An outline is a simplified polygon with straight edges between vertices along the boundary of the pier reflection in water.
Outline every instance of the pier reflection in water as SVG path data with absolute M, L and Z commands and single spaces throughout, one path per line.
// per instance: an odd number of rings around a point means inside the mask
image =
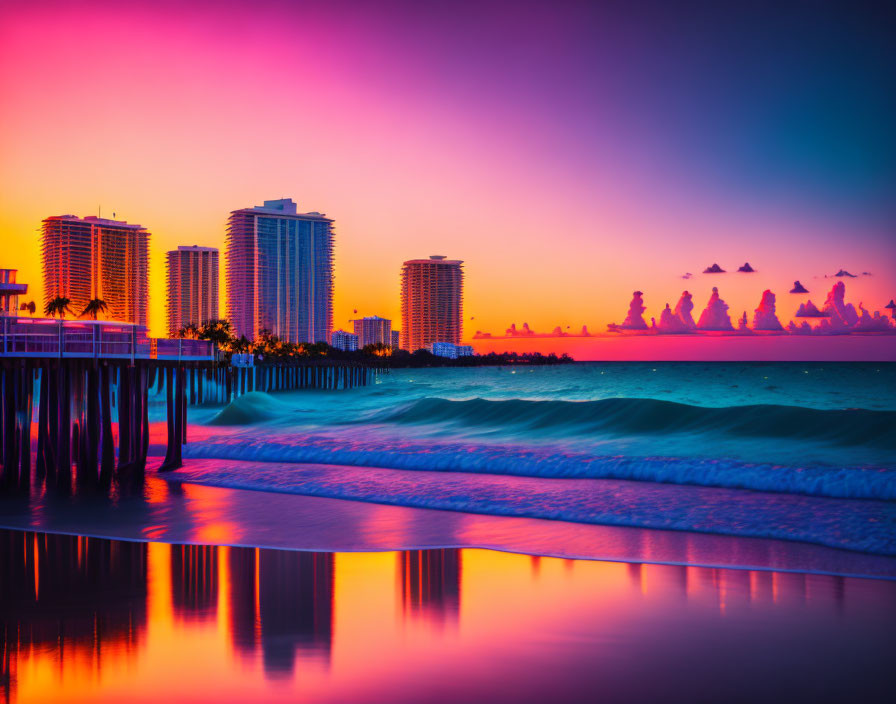
M 0 658 L 3 701 L 120 701 L 136 697 L 158 701 L 328 700 L 333 701 L 578 700 L 599 690 L 604 700 L 692 700 L 697 692 L 709 700 L 737 690 L 746 699 L 772 695 L 823 701 L 848 695 L 870 702 L 884 686 L 895 649 L 890 625 L 896 620 L 896 582 L 772 572 L 578 561 L 456 549 L 371 553 L 324 553 L 128 542 L 0 530 Z

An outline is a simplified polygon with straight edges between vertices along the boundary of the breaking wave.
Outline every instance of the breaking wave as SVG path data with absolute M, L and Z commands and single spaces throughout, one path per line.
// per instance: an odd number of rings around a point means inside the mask
M 896 499 L 896 470 L 873 467 L 846 467 L 811 465 L 794 466 L 721 459 L 600 455 L 568 450 L 548 445 L 524 445 L 425 441 L 379 437 L 368 432 L 361 438 L 351 434 L 333 435 L 265 432 L 218 436 L 189 444 L 182 450 L 185 458 L 292 463 L 309 463 L 426 471 L 457 472 L 550 478 L 618 479 L 808 495 L 835 498 Z
M 423 398 L 373 414 L 365 422 L 404 424 L 448 423 L 469 428 L 485 428 L 567 435 L 593 433 L 612 435 L 641 435 L 683 433 L 696 434 L 721 434 L 738 437 L 811 440 L 846 446 L 863 446 L 896 450 L 896 411 L 860 409 L 825 410 L 783 405 L 755 405 L 712 408 L 647 398 L 611 398 L 593 401 L 529 400 L 489 400 L 481 398 L 459 401 L 436 398 Z

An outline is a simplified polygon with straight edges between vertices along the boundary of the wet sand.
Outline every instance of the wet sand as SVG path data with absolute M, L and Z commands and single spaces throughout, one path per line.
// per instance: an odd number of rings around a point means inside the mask
M 289 702 L 757 702 L 885 702 L 892 693 L 892 664 L 896 655 L 896 581 L 812 574 L 537 557 L 474 549 L 443 549 L 370 552 L 316 552 L 120 541 L 0 529 L 0 692 L 8 702 Z M 244 500 L 214 489 L 192 496 L 186 486 L 182 498 L 163 502 L 180 508 L 194 501 L 192 530 L 226 530 L 227 502 Z M 438 514 L 388 510 L 388 520 L 368 512 L 376 508 L 310 498 L 302 503 L 342 525 L 353 507 L 380 528 L 393 525 L 396 540 L 408 527 L 402 519 L 428 522 Z M 371 530 L 358 521 L 357 545 L 375 548 Z M 300 504 L 269 502 L 268 515 Z M 531 531 L 549 522 L 526 522 Z
M 480 548 L 542 556 L 625 562 L 770 570 L 896 579 L 896 559 L 796 542 L 676 531 L 580 524 L 561 521 L 476 514 L 197 485 L 159 477 L 150 472 L 143 492 L 111 499 L 93 496 L 60 497 L 50 494 L 0 499 L 0 527 L 14 528 L 64 534 L 188 544 L 292 549 L 305 551 L 360 552 L 451 547 Z

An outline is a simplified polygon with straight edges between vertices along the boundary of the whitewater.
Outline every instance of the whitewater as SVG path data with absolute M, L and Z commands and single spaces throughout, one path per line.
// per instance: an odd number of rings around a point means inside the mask
M 190 423 L 204 427 L 184 449 L 185 465 L 171 479 L 219 486 L 467 512 L 796 540 L 884 555 L 896 555 L 896 369 L 887 364 L 695 363 L 617 363 L 537 367 L 396 370 L 379 376 L 373 386 L 342 392 L 299 391 L 275 394 L 249 393 L 224 407 L 191 409 Z

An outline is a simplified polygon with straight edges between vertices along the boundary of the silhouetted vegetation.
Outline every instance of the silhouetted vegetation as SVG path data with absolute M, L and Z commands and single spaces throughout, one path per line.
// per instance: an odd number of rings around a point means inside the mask
M 315 360 L 343 361 L 383 368 L 464 367 L 516 365 L 549 365 L 573 363 L 573 359 L 567 355 L 511 352 L 466 356 L 455 359 L 437 356 L 425 350 L 418 350 L 412 353 L 380 343 L 369 345 L 358 351 L 344 351 L 322 342 L 314 343 L 292 343 L 281 339 L 265 329 L 254 343 L 243 336 L 237 338 L 234 334 L 230 322 L 226 320 L 214 320 L 201 325 L 189 324 L 178 330 L 176 337 L 213 341 L 225 354 L 226 358 L 233 354 L 253 353 L 256 357 L 256 363 L 293 360 L 297 362 Z
M 57 314 L 64 319 L 66 315 L 72 313 L 70 305 L 72 301 L 68 298 L 63 296 L 57 296 L 49 301 L 46 306 L 44 312 L 46 316 L 55 317 Z
M 89 301 L 84 309 L 81 313 L 81 317 L 90 316 L 96 321 L 98 318 L 99 314 L 104 313 L 108 310 L 108 305 L 103 299 L 95 298 Z

